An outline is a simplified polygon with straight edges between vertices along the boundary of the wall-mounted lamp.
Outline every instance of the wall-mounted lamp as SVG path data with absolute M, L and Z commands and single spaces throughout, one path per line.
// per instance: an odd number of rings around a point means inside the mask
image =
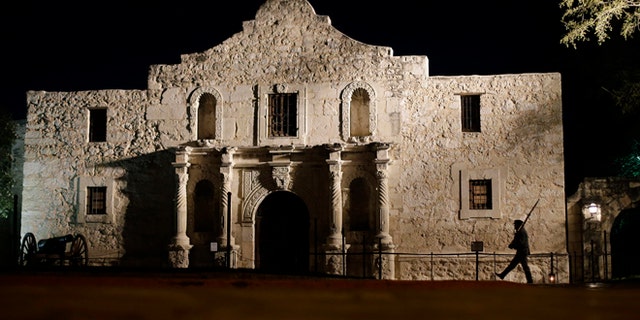
M 582 209 L 585 221 L 592 221 L 597 222 L 601 221 L 601 209 L 600 205 L 593 202 L 589 204 L 582 207 L 584 208 Z

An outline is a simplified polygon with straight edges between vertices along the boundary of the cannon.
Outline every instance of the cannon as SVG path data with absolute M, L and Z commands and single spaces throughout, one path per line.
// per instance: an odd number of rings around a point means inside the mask
M 86 239 L 82 234 L 60 236 L 47 239 L 43 239 L 37 242 L 33 233 L 26 233 L 23 238 L 21 243 L 19 257 L 19 266 L 49 265 L 70 266 L 87 266 L 88 262 L 88 248 Z

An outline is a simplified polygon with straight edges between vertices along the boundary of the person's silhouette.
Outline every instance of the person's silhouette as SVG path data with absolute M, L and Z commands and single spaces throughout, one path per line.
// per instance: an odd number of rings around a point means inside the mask
M 521 265 L 524 271 L 527 283 L 533 283 L 531 272 L 527 260 L 530 253 L 528 239 L 528 235 L 524 227 L 524 222 L 521 220 L 515 220 L 514 223 L 515 233 L 513 239 L 509 245 L 509 249 L 515 249 L 516 253 L 507 267 L 500 273 L 495 273 L 498 278 L 502 279 L 519 264 Z

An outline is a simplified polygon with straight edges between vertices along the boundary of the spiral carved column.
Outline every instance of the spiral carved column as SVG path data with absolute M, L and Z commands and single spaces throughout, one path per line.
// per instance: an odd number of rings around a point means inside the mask
M 169 246 L 169 262 L 172 267 L 177 268 L 187 268 L 189 265 L 189 252 L 192 246 L 186 233 L 187 227 L 187 194 L 188 168 L 190 165 L 188 162 L 189 149 L 183 149 L 176 152 L 176 162 L 173 163 L 176 175 L 176 188 L 175 197 L 176 233 Z
M 330 217 L 330 231 L 327 241 L 327 245 L 336 249 L 341 248 L 342 244 L 342 194 L 341 181 L 342 183 L 342 161 L 340 160 L 342 147 L 333 145 L 335 146 L 330 147 L 330 158 L 326 161 L 329 166 L 329 176 L 331 201 L 330 206 L 331 210 Z
M 376 264 L 381 270 L 382 277 L 386 279 L 392 279 L 395 277 L 394 258 L 394 245 L 389 230 L 389 208 L 388 185 L 388 165 L 389 161 L 388 152 L 389 144 L 379 143 L 373 145 L 376 152 L 376 158 L 374 162 L 376 166 L 377 188 L 378 193 L 377 204 L 377 233 L 376 237 L 378 242 L 375 246 L 380 252 L 385 254 L 377 258 Z
M 329 232 L 324 249 L 326 254 L 325 271 L 330 274 L 342 274 L 346 249 L 346 244 L 343 243 L 342 228 L 343 219 L 342 202 L 342 168 L 341 153 L 343 146 L 339 144 L 336 144 L 325 147 L 329 150 L 329 157 L 326 161 L 329 166 L 329 182 L 331 199 L 330 208 Z
M 233 147 L 228 147 L 222 150 L 222 155 L 220 171 L 221 176 L 220 209 L 220 217 L 221 221 L 220 226 L 220 233 L 218 237 L 218 242 L 223 252 L 227 252 L 227 245 L 231 247 L 230 251 L 234 254 L 237 248 L 235 248 L 235 240 L 230 229 L 233 222 L 228 220 L 229 219 L 228 214 L 231 204 L 229 202 L 228 195 L 231 191 L 232 171 L 234 163 L 233 160 L 233 155 L 237 148 Z M 227 257 L 224 259 L 232 259 L 230 266 L 235 266 L 235 260 L 231 257 Z

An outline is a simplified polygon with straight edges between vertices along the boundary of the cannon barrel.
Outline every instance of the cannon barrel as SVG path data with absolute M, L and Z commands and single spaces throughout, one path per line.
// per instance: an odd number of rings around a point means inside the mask
M 38 253 L 65 253 L 67 243 L 72 242 L 74 238 L 71 234 L 68 235 L 39 240 L 37 245 L 38 247 Z

